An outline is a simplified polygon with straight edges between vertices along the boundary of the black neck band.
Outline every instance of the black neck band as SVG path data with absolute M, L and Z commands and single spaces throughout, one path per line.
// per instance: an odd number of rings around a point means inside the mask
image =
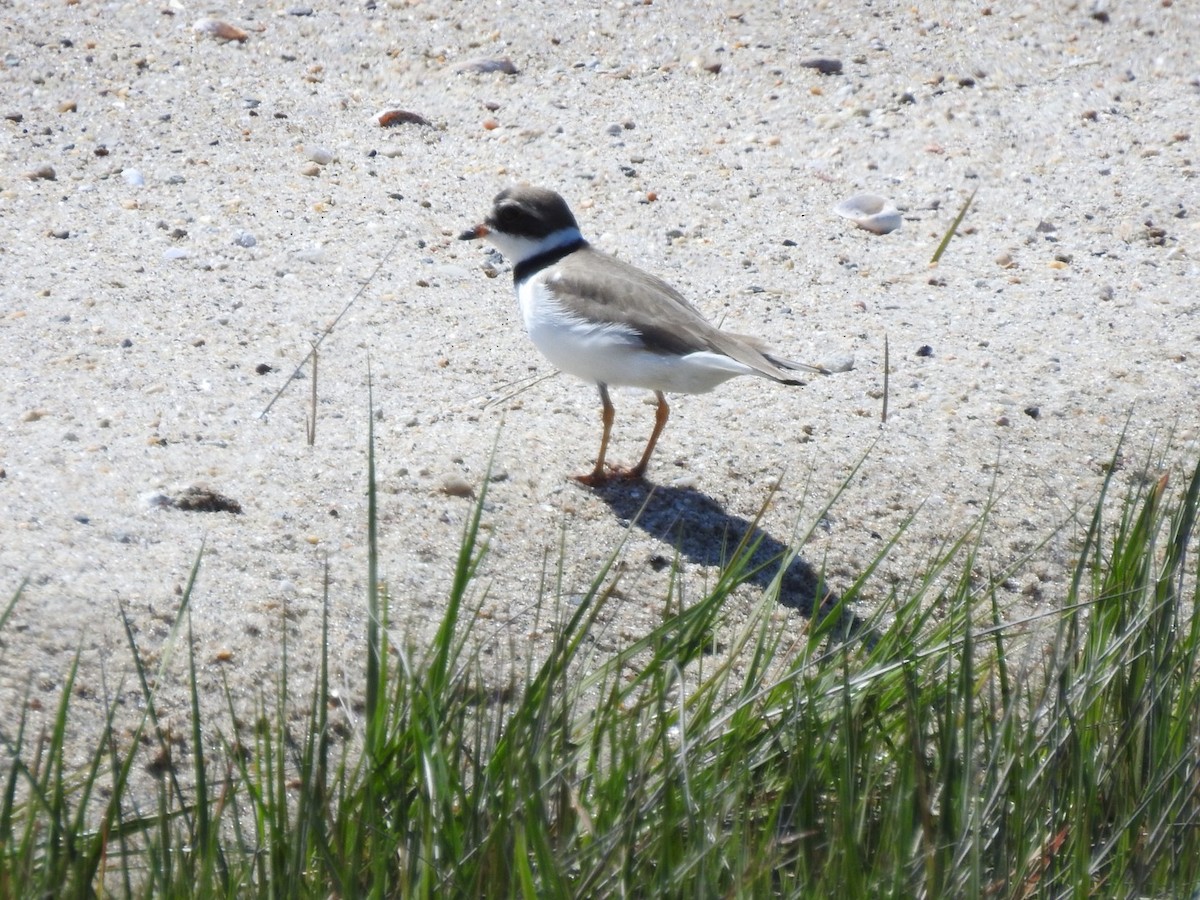
M 582 237 L 566 243 L 529 258 L 515 265 L 513 269 L 514 284 L 518 285 L 543 268 L 552 265 L 571 253 L 586 245 L 586 241 Z

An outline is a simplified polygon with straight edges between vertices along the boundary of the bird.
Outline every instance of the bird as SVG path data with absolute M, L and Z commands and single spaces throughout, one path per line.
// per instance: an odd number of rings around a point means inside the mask
M 597 385 L 601 399 L 603 434 L 593 470 L 573 477 L 585 486 L 600 486 L 611 478 L 644 479 L 653 452 L 670 414 L 665 393 L 704 394 L 733 377 L 750 375 L 797 387 L 805 383 L 797 374 L 830 374 L 825 367 L 795 362 L 773 354 L 759 339 L 720 330 L 666 281 L 593 247 L 583 236 L 576 219 L 563 196 L 550 189 L 521 183 L 498 192 L 484 221 L 460 233 L 460 240 L 486 239 L 510 262 L 522 321 L 534 345 L 557 369 Z M 606 456 L 615 413 L 608 389 L 617 385 L 653 390 L 657 401 L 655 424 L 639 462 L 631 468 L 606 467 Z

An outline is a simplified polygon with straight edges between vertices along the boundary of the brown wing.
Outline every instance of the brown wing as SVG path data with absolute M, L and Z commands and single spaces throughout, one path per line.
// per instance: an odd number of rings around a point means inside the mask
M 582 317 L 599 322 L 624 325 L 636 332 L 647 350 L 658 353 L 683 355 L 703 351 L 721 353 L 750 367 L 763 375 L 782 382 L 795 383 L 790 371 L 822 372 L 819 368 L 785 360 L 766 352 L 760 340 L 719 330 L 676 290 L 664 281 L 631 265 L 587 246 L 558 264 L 555 288 Z

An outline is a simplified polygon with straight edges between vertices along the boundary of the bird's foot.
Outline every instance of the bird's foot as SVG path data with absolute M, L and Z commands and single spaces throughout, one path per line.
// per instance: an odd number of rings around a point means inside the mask
M 596 469 L 589 473 L 572 476 L 575 481 L 588 487 L 600 487 L 612 481 L 643 481 L 645 477 L 645 467 L 641 466 L 628 467 L 609 466 L 603 469 Z

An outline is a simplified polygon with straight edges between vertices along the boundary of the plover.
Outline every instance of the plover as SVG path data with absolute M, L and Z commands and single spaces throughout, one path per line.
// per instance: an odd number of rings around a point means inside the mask
M 593 471 L 576 477 L 582 484 L 599 485 L 612 476 L 642 479 L 670 412 L 664 393 L 705 393 L 734 376 L 753 375 L 788 385 L 803 385 L 796 373 L 829 374 L 821 367 L 794 362 L 772 354 L 757 338 L 725 332 L 714 326 L 674 288 L 653 275 L 595 249 L 583 238 L 573 213 L 560 195 L 548 189 L 521 184 L 498 193 L 484 222 L 460 234 L 462 240 L 486 238 L 513 264 L 514 285 L 524 325 L 534 344 L 556 368 L 597 385 L 602 403 L 603 435 Z M 630 469 L 605 469 L 605 459 L 614 417 L 609 386 L 632 386 L 654 391 L 657 399 L 656 422 L 640 461 Z

